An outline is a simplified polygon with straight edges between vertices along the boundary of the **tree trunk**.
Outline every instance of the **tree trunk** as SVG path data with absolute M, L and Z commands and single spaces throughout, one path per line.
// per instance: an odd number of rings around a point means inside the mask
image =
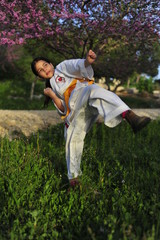
M 109 92 L 110 90 L 110 85 L 108 79 L 107 81 L 107 77 L 105 77 L 105 84 L 107 85 Z
M 140 79 L 140 75 L 141 74 L 137 75 L 136 84 L 138 84 Z
M 116 91 L 119 86 L 121 86 L 122 83 L 120 81 L 120 83 L 116 85 L 113 91 L 113 92 L 117 92 Z
M 33 98 L 35 87 L 37 80 L 37 78 L 35 78 L 33 82 L 32 82 L 30 94 L 30 100 L 34 99 Z
M 130 86 L 130 78 L 128 78 L 127 84 L 127 88 L 131 87 Z

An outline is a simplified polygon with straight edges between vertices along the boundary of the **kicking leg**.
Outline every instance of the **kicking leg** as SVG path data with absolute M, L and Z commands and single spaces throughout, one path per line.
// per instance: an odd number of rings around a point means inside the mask
M 90 106 L 96 107 L 99 113 L 104 119 L 104 123 L 109 127 L 114 127 L 119 124 L 122 120 L 124 118 L 130 125 L 135 133 L 136 133 L 145 127 L 152 120 L 148 117 L 141 117 L 135 114 L 116 94 L 96 86 L 97 87 L 93 86 L 92 88 L 91 86 L 91 92 L 89 102 Z

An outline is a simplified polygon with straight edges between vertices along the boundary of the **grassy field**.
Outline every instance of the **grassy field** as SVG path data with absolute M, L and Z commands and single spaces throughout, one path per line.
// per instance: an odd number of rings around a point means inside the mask
M 106 127 L 102 124 L 94 126 L 85 139 L 85 145 L 83 154 L 82 165 L 83 174 L 81 179 L 82 185 L 79 190 L 68 192 L 68 182 L 66 173 L 65 150 L 65 144 L 63 136 L 63 127 L 61 124 L 49 129 L 44 132 L 40 132 L 29 139 L 24 138 L 11 141 L 10 142 L 6 139 L 1 139 L 0 144 L 0 213 L 0 239 L 4 240 L 35 239 L 40 240 L 45 239 L 72 240 L 102 240 L 111 239 L 115 240 L 126 239 L 158 240 L 160 236 L 160 134 L 160 121 L 152 121 L 148 127 L 136 135 L 133 134 L 129 126 L 124 122 L 116 128 L 111 129 Z

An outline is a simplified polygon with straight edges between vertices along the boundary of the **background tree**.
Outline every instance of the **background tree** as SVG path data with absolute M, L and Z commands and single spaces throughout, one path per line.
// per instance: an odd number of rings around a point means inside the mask
M 0 49 L 0 80 L 7 77 L 14 77 L 13 74 L 13 72 L 16 72 L 16 67 L 15 69 L 14 61 L 18 60 L 21 56 L 22 52 L 21 51 L 21 46 L 17 45 L 10 46 L 8 45 L 2 45 Z
M 158 72 L 158 65 L 160 62 L 160 45 L 156 43 L 152 46 L 147 44 L 147 40 L 144 45 L 140 47 L 141 46 L 134 47 L 133 44 L 123 45 L 122 40 L 118 43 L 116 40 L 116 46 L 112 39 L 104 50 L 105 54 L 100 56 L 97 61 L 94 67 L 96 77 L 104 76 L 106 79 L 106 83 L 109 89 L 109 84 L 111 83 L 110 79 L 116 78 L 121 82 L 116 86 L 115 91 L 120 84 L 123 84 L 130 79 L 131 75 L 136 74 L 135 78 L 135 83 L 138 82 L 139 77 L 141 73 L 145 73 L 152 77 L 156 76 Z M 129 88 L 129 81 L 128 86 Z
M 158 37 L 159 27 L 159 10 L 160 4 L 158 0 L 152 1 L 147 0 L 143 1 L 123 0 L 119 1 L 115 0 L 110 1 L 102 0 L 93 1 L 91 0 L 75 0 L 71 1 L 67 0 L 63 1 L 64 0 L 36 0 L 23 1 L 17 0 L 12 1 L 6 0 L 2 0 L 0 4 L 1 9 L 0 14 L 1 30 L 1 44 L 22 44 L 28 39 L 38 38 L 45 42 L 53 49 L 55 49 L 66 56 L 80 57 L 79 46 L 81 44 L 81 57 L 84 57 L 85 48 L 95 48 L 97 51 L 101 49 L 106 45 L 109 38 L 118 39 L 125 39 L 126 44 L 131 42 L 135 44 L 147 39 L 152 43 Z
M 131 63 L 136 58 L 139 51 L 143 58 L 142 52 L 146 49 L 152 48 L 153 43 L 158 41 L 159 37 L 159 24 L 160 20 L 159 15 L 160 4 L 159 0 L 152 1 L 150 0 L 141 1 L 127 0 L 99 0 L 95 1 L 89 0 L 75 0 L 71 1 L 67 0 L 36 0 L 21 1 L 17 0 L 12 1 L 6 0 L 1 0 L 0 5 L 0 24 L 1 22 L 0 44 L 6 44 L 10 45 L 27 43 L 36 45 L 40 42 L 48 46 L 52 52 L 58 52 L 66 58 L 71 58 L 84 57 L 87 50 L 91 48 L 96 51 L 98 55 L 106 55 L 108 63 L 105 69 L 107 76 L 121 77 L 124 73 L 123 77 L 125 80 L 132 70 L 125 65 Z M 119 51 L 119 45 L 123 45 L 123 51 Z M 108 50 L 111 56 L 109 59 L 107 54 Z M 121 57 L 115 57 L 117 52 Z M 38 39 L 38 42 L 29 40 Z M 113 59 L 115 64 L 113 68 Z M 111 49 L 107 48 L 111 45 Z M 116 71 L 112 72 L 114 68 Z M 127 52 L 128 54 L 124 56 Z

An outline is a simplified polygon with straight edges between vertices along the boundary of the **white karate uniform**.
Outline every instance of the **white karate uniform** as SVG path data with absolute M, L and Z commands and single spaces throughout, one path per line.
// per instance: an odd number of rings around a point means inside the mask
M 68 175 L 69 179 L 75 178 L 81 175 L 81 171 L 80 166 L 84 143 L 84 139 L 87 133 L 100 114 L 104 119 L 104 123 L 109 127 L 114 127 L 118 125 L 122 120 L 121 114 L 125 111 L 130 109 L 117 95 L 111 92 L 100 87 L 96 84 L 88 85 L 88 81 L 82 82 L 78 81 L 75 88 L 72 92 L 69 101 L 70 112 L 65 120 L 69 126 L 68 128 L 65 128 L 66 148 L 66 156 Z M 55 70 L 54 76 L 50 79 L 50 83 L 54 92 L 55 92 L 58 97 L 60 97 L 65 108 L 65 112 L 63 113 L 57 108 L 60 115 L 66 115 L 66 107 L 63 94 L 75 78 L 82 78 L 93 79 L 93 70 L 91 65 L 85 68 L 84 63 L 85 59 L 74 59 L 72 60 L 66 60 L 58 65 Z

